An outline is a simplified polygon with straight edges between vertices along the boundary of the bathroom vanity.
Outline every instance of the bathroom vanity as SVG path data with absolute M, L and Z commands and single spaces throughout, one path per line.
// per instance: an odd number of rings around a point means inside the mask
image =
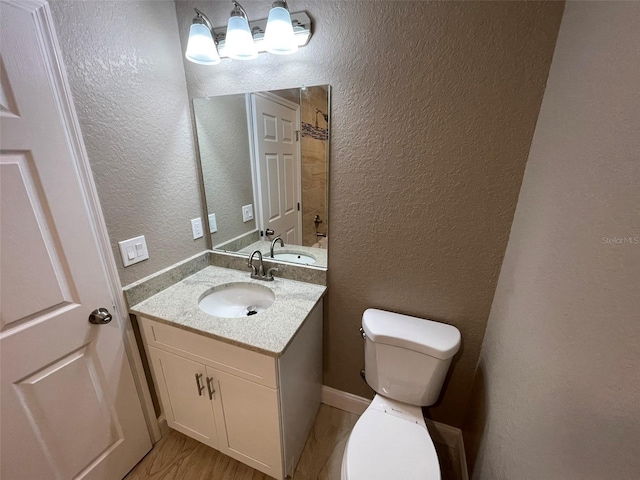
M 327 287 L 276 278 L 273 282 L 250 281 L 248 273 L 217 267 L 209 266 L 129 309 L 138 316 L 146 351 L 168 426 L 204 443 L 237 460 L 278 479 L 292 476 L 319 406 L 322 377 L 322 298 Z M 229 285 L 249 285 L 254 283 L 271 289 L 276 296 L 272 305 L 256 314 L 233 318 L 221 318 L 204 313 L 198 306 L 201 299 L 211 292 Z

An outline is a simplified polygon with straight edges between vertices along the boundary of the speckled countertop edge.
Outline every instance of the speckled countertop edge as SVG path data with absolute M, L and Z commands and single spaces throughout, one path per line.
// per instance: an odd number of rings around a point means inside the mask
M 314 307 L 322 298 L 326 290 L 324 286 L 276 278 L 272 283 L 251 279 L 248 273 L 214 266 L 209 266 L 130 308 L 132 313 L 189 331 L 275 357 L 280 356 Z M 252 316 L 240 318 L 220 318 L 206 314 L 199 309 L 198 305 L 201 295 L 213 287 L 235 282 L 255 283 L 269 288 L 274 291 L 276 297 L 274 303 L 266 310 Z
M 124 287 L 123 292 L 126 301 L 129 308 L 149 298 L 170 286 L 204 268 L 209 264 L 210 260 L 208 251 L 204 251 L 133 283 Z
M 293 263 L 280 262 L 265 258 L 263 263 L 266 269 L 276 266 L 278 270 L 275 277 L 282 278 L 321 285 L 327 285 L 327 269 L 312 266 L 302 265 L 297 265 Z M 210 265 L 238 270 L 244 272 L 248 272 L 247 265 L 247 255 L 232 253 L 225 253 L 209 251 Z
M 327 268 L 327 250 L 320 248 L 286 244 L 284 247 L 276 246 L 274 250 L 275 253 L 302 253 L 310 255 L 315 259 L 315 263 L 308 265 L 298 264 L 304 266 L 312 266 L 318 268 Z M 240 250 L 237 253 L 249 255 L 256 249 L 261 251 L 266 260 L 270 254 L 271 242 L 260 240 Z M 285 263 L 291 263 L 296 265 L 296 262 L 282 262 Z

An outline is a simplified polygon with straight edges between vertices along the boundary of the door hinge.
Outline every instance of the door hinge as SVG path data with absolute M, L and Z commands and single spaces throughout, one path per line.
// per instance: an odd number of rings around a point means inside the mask
M 301 209 L 301 205 L 299 201 L 297 204 L 297 210 L 300 211 Z
M 298 141 L 299 141 L 300 135 L 300 130 L 296 130 L 295 133 L 295 140 Z

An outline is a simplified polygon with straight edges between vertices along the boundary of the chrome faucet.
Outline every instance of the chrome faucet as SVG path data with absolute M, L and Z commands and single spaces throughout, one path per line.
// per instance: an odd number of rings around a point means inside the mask
M 262 253 L 258 250 L 256 250 L 251 253 L 248 263 L 248 268 L 251 268 L 252 270 L 251 278 L 255 278 L 264 274 L 263 258 Z M 253 263 L 253 258 L 257 253 L 259 260 L 259 265 L 257 268 Z
M 273 272 L 279 271 L 276 267 L 269 268 L 265 274 L 264 266 L 263 261 L 263 254 L 258 250 L 256 250 L 251 253 L 247 266 L 252 270 L 251 278 L 256 279 L 267 281 L 274 281 Z M 259 263 L 257 268 L 253 263 L 253 259 L 256 254 L 258 255 Z
M 275 245 L 279 240 L 281 248 L 282 247 L 284 247 L 284 243 L 280 235 L 279 235 L 271 242 L 270 253 L 270 257 L 273 258 L 274 258 L 274 251 Z

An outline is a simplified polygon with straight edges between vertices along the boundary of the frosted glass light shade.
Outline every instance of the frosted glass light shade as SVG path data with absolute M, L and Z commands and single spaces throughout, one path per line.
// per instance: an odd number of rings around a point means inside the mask
M 185 53 L 185 57 L 192 62 L 204 65 L 214 65 L 220 63 L 220 57 L 210 31 L 206 25 L 196 23 L 191 25 L 187 48 Z
M 227 56 L 234 59 L 245 60 L 255 59 L 258 55 L 257 48 L 255 44 L 246 18 L 239 16 L 230 16 L 227 28 L 224 51 Z
M 280 7 L 275 7 L 270 10 L 266 27 L 264 41 L 267 52 L 282 55 L 292 54 L 297 51 L 298 47 L 295 37 L 290 15 L 287 9 Z

